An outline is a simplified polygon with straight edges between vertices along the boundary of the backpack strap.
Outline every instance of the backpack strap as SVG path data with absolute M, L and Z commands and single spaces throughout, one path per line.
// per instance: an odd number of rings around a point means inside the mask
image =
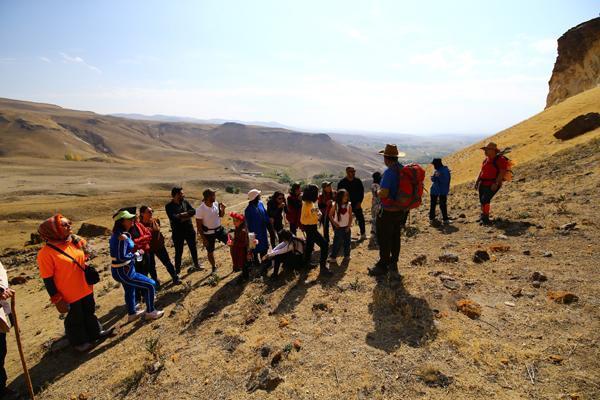
M 85 270 L 77 260 L 68 254 L 66 252 L 55 246 L 50 243 L 47 243 L 45 244 L 59 253 L 67 257 L 73 261 L 82 271 L 86 271 Z

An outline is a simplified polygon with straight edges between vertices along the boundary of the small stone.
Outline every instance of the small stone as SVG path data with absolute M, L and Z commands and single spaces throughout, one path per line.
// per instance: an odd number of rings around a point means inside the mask
M 468 317 L 472 319 L 476 319 L 480 317 L 482 312 L 481 306 L 477 303 L 471 300 L 467 299 L 461 299 L 456 302 L 457 311 L 461 312 Z
M 271 347 L 267 345 L 263 345 L 260 349 L 260 351 L 261 357 L 265 358 L 269 356 L 271 352 Z
M 446 387 L 450 385 L 453 381 L 452 377 L 447 376 L 438 370 L 430 367 L 428 367 L 421 370 L 417 375 L 419 379 L 425 384 L 430 387 Z
M 279 328 L 283 328 L 289 325 L 289 320 L 287 318 L 283 317 L 281 317 L 279 321 Z
M 548 258 L 553 256 L 553 253 L 549 251 L 545 251 L 547 252 L 544 252 L 542 256 Z
M 283 355 L 283 351 L 279 350 L 273 356 L 271 360 L 271 366 L 275 367 L 276 366 L 279 364 L 282 359 Z
M 477 250 L 474 255 L 473 258 L 473 262 L 478 263 L 482 263 L 490 260 L 490 256 L 488 252 L 484 250 Z
M 531 286 L 532 284 L 532 287 L 536 288 L 540 288 L 541 286 L 541 282 L 539 281 L 532 281 Z
M 504 302 L 505 305 L 511 307 L 515 307 L 515 303 L 513 302 L 509 302 L 508 301 Z
M 329 306 L 325 303 L 319 302 L 313 304 L 312 309 L 314 311 L 318 310 L 323 311 L 328 311 L 330 310 Z
M 14 276 L 16 277 L 12 277 L 9 281 L 9 284 L 13 286 L 24 284 L 29 280 L 31 279 L 30 277 L 26 276 Z
M 491 246 L 490 247 L 490 251 L 497 253 L 500 252 L 507 252 L 510 250 L 510 246 L 506 245 L 493 245 Z
M 574 293 L 566 291 L 549 291 L 547 294 L 548 298 L 553 301 L 560 304 L 570 304 L 574 302 L 577 302 L 579 298 Z
M 523 253 L 523 255 L 527 255 L 527 256 L 531 255 L 531 251 L 529 250 L 524 250 Z
M 462 213 L 460 214 L 459 214 L 458 218 L 464 218 L 462 219 L 466 218 L 466 214 Z
M 300 351 L 301 347 L 302 347 L 302 343 L 300 339 L 295 339 L 293 343 L 293 346 L 296 351 Z
M 550 355 L 548 359 L 555 364 L 560 364 L 562 363 L 564 359 L 562 356 L 558 355 Z
M 563 231 L 569 231 L 574 230 L 577 224 L 576 222 L 572 222 L 560 226 L 559 229 Z
M 419 255 L 411 261 L 411 265 L 416 266 L 421 266 L 426 264 L 427 260 L 427 256 L 423 254 Z
M 507 358 L 501 358 L 500 361 L 503 365 L 508 365 L 509 363 L 509 359 Z
M 459 283 L 453 280 L 447 280 L 443 281 L 444 288 L 445 287 L 451 290 L 457 290 L 461 287 Z
M 216 335 L 220 335 L 223 334 L 223 330 L 218 328 L 214 331 L 215 336 Z
M 459 256 L 453 253 L 448 253 L 448 252 L 439 256 L 439 260 L 442 262 L 449 263 L 455 263 L 459 261 Z
M 523 295 L 522 292 L 522 288 L 516 288 L 511 291 L 511 296 L 517 298 L 521 297 Z
M 536 281 L 543 282 L 547 281 L 547 278 L 543 273 L 536 271 L 535 272 L 534 271 L 530 277 L 531 282 L 532 281 Z
M 258 372 L 253 372 L 250 377 L 246 385 L 246 388 L 249 393 L 251 393 L 257 390 L 264 390 L 269 392 L 274 390 L 283 380 L 280 376 L 273 371 L 271 371 L 268 367 L 264 367 Z
M 501 235 L 496 236 L 500 239 L 504 240 L 508 240 L 508 236 L 504 234 L 499 234 Z

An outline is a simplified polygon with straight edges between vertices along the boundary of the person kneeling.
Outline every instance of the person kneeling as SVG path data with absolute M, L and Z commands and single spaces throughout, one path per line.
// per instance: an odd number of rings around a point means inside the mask
M 293 268 L 300 268 L 303 264 L 303 258 L 305 246 L 304 240 L 296 237 L 288 230 L 282 229 L 278 234 L 281 242 L 265 256 L 265 261 L 269 261 L 273 266 L 273 272 L 270 278 L 274 279 L 278 277 L 279 269 L 282 264 L 284 269 Z M 263 275 L 266 276 L 269 263 L 264 264 Z

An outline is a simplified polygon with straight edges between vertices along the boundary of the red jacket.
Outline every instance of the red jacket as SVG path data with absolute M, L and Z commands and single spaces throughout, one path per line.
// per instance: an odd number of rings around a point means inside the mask
M 150 252 L 150 244 L 152 237 L 152 232 L 140 222 L 136 221 L 131 229 L 132 238 L 135 244 L 134 251 L 141 250 L 145 252 Z
M 287 198 L 286 218 L 290 225 L 300 226 L 300 218 L 301 214 L 302 204 L 301 196 L 294 196 L 290 194 Z
M 242 269 L 247 260 L 248 255 L 249 251 L 248 246 L 248 232 L 244 224 L 236 228 L 234 235 L 233 244 L 230 249 L 233 263 L 233 267 L 234 271 Z

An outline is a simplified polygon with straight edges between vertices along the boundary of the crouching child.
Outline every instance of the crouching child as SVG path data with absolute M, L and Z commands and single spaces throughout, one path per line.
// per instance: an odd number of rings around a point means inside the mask
M 273 267 L 273 272 L 271 276 L 271 280 L 277 278 L 279 273 L 279 269 L 282 264 L 284 269 L 293 268 L 302 268 L 304 260 L 305 241 L 302 239 L 295 236 L 288 230 L 283 229 L 278 234 L 280 239 L 280 243 L 266 255 L 265 259 L 266 263 L 263 264 L 263 269 L 262 274 L 266 277 L 268 268 L 272 263 Z

